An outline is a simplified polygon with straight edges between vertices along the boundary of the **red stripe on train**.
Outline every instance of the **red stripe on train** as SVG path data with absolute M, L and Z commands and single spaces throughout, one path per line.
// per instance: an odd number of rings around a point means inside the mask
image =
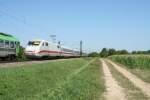
M 63 54 L 74 54 L 72 53 L 65 52 L 57 51 L 51 51 L 44 50 L 37 52 L 40 53 L 50 53 Z
M 35 51 L 30 52 L 32 51 L 27 52 L 30 54 L 39 54 L 43 53 L 56 54 L 75 54 L 73 53 L 64 52 L 58 51 L 50 51 L 46 50 L 42 50 L 36 53 L 35 52 Z
M 51 51 L 43 50 L 38 52 L 39 53 L 61 53 L 63 52 L 55 51 Z

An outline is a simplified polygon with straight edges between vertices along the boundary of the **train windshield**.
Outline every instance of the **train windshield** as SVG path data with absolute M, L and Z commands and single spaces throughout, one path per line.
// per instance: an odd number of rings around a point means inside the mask
M 28 44 L 30 46 L 39 46 L 41 42 L 42 41 L 29 41 Z

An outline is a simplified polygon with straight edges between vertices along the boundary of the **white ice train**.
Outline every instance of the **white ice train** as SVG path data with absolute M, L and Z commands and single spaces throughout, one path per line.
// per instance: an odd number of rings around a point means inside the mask
M 80 51 L 76 50 L 63 46 L 62 46 L 59 44 L 49 42 L 45 40 L 35 39 L 36 40 L 29 41 L 25 50 L 25 55 L 29 58 L 36 58 L 51 57 L 60 57 L 58 56 L 63 57 L 76 57 L 80 56 Z

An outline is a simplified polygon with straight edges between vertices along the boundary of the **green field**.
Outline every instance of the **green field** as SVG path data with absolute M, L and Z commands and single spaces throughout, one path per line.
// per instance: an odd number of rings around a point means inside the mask
M 114 56 L 111 56 L 108 58 L 112 59 L 112 60 L 120 63 L 123 64 L 132 69 L 132 68 L 145 69 L 150 69 L 150 55 L 118 55 Z
M 0 71 L 0 99 L 3 100 L 96 100 L 103 99 L 102 95 L 105 89 L 104 86 L 104 81 L 102 77 L 102 70 L 100 69 L 100 65 L 98 59 L 88 58 L 80 58 L 76 59 L 73 59 L 55 62 L 51 62 L 39 64 L 25 65 L 21 67 L 5 68 L 1 68 Z
M 114 56 L 111 56 L 108 58 L 120 64 L 124 67 L 128 69 L 130 71 L 135 74 L 139 77 L 145 81 L 150 83 L 150 73 L 149 75 L 150 71 L 150 55 L 118 55 Z

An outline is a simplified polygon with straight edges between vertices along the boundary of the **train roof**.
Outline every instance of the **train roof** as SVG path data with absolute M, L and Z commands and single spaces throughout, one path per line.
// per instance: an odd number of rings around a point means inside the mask
M 32 40 L 28 40 L 31 41 L 43 41 L 48 42 L 48 41 L 40 39 L 34 39 Z
M 72 48 L 62 45 L 61 47 L 65 49 L 67 49 L 74 50 Z
M 47 42 L 51 44 L 52 45 L 58 45 L 58 43 L 53 43 L 46 40 L 40 39 L 34 39 L 30 41 L 38 41 Z M 80 51 L 76 49 L 75 49 L 62 45 L 61 44 L 61 48 L 72 50 L 76 51 Z
M 40 39 L 34 39 L 29 41 L 36 41 L 47 42 L 51 44 L 58 45 L 57 43 L 53 43 L 46 40 Z
M 4 40 L 13 41 L 19 42 L 19 40 L 13 36 L 12 35 L 0 32 L 0 39 Z

